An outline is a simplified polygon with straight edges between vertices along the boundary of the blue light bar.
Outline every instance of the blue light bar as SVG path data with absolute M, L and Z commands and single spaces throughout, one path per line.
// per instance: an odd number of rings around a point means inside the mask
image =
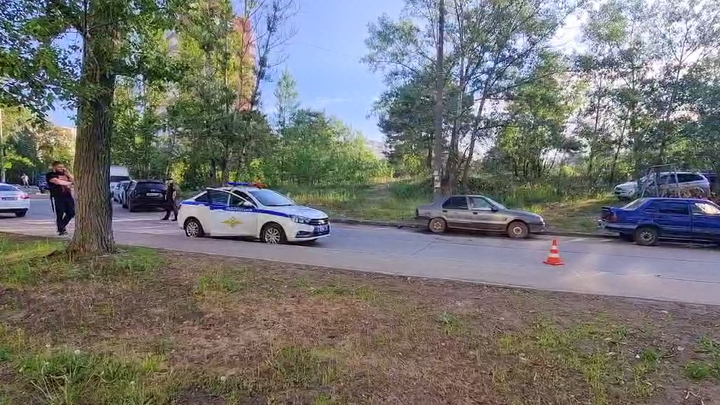
M 244 182 L 228 182 L 227 184 L 230 186 L 246 186 L 250 187 L 254 185 L 252 183 Z

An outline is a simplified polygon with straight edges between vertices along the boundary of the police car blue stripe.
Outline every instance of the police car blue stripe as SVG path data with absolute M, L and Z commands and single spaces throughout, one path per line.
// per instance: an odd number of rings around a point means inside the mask
M 251 212 L 270 215 L 288 218 L 291 216 L 285 213 L 274 211 L 261 209 L 249 208 L 232 207 L 222 206 L 213 206 L 206 203 L 188 200 L 181 202 L 181 205 L 198 206 L 208 206 L 211 211 L 220 210 L 224 211 L 241 212 Z

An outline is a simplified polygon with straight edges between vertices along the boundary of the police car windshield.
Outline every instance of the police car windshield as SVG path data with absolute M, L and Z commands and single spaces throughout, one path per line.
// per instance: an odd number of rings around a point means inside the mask
M 262 205 L 267 206 L 275 207 L 282 206 L 292 206 L 296 204 L 293 201 L 282 195 L 278 193 L 271 190 L 264 189 L 262 190 L 255 190 L 249 191 L 252 196 L 258 200 Z

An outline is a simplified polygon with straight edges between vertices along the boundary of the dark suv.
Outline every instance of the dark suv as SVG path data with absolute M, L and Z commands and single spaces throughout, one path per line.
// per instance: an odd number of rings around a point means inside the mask
M 167 189 L 164 183 L 159 180 L 133 180 L 130 184 L 127 190 L 126 204 L 129 211 L 134 212 L 141 208 L 164 208 L 165 200 L 165 196 Z

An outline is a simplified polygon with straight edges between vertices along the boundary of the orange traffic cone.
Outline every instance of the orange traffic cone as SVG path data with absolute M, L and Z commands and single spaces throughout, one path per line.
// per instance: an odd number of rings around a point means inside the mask
M 560 257 L 559 253 L 557 240 L 553 238 L 553 240 L 550 252 L 547 258 L 543 263 L 549 265 L 556 266 L 560 266 L 565 264 Z

